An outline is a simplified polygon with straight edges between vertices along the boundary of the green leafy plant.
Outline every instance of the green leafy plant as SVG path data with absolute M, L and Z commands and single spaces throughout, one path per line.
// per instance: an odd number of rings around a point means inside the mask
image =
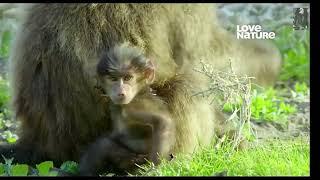
M 283 63 L 280 75 L 280 80 L 286 81 L 291 80 L 291 81 L 296 80 L 300 82 L 308 82 L 310 77 L 310 59 L 309 52 L 310 46 L 309 35 L 309 31 L 294 31 L 290 26 L 285 26 L 277 32 L 277 37 L 274 41 L 280 50 L 283 57 Z
M 67 173 L 74 174 L 78 174 L 78 164 L 75 162 L 71 161 L 67 161 L 62 164 L 60 168 L 61 169 L 55 168 L 54 169 L 53 162 L 51 161 L 45 161 L 41 163 L 36 165 L 36 168 L 31 167 L 26 164 L 12 164 L 13 158 L 8 159 L 4 157 L 5 162 L 4 164 L 0 163 L 0 175 L 3 176 L 30 176 L 28 175 L 35 176 L 57 176 L 59 172 L 59 171 L 63 171 Z
M 262 120 L 282 122 L 282 123 L 286 121 L 287 120 L 287 116 L 297 111 L 294 105 L 291 105 L 284 102 L 282 97 L 276 96 L 276 92 L 273 88 L 269 88 L 266 92 L 260 93 L 257 92 L 257 90 L 254 90 L 252 99 L 251 106 L 252 117 L 257 120 Z
M 9 92 L 8 82 L 0 77 L 0 112 L 4 107 L 5 109 L 5 106 L 8 102 L 10 97 Z
M 5 176 L 6 175 L 5 168 L 5 164 L 2 164 L 1 162 L 0 167 L 0 176 Z
M 16 164 L 18 165 L 14 165 L 11 170 L 11 175 L 14 176 L 26 176 L 28 175 L 29 167 L 28 165 L 24 164 Z
M 264 120 L 267 121 L 274 121 L 282 123 L 286 121 L 287 120 L 287 116 L 295 112 L 296 112 L 296 110 L 295 106 L 284 102 L 284 99 L 276 94 L 276 91 L 272 88 L 270 88 L 263 92 L 259 92 L 255 89 L 252 93 L 252 98 L 250 107 L 251 109 L 251 117 L 258 121 Z M 237 102 L 224 104 L 223 110 L 226 112 L 232 112 L 240 107 L 242 103 L 239 99 Z
M 60 169 L 66 172 L 73 174 L 77 174 L 79 172 L 78 168 L 78 164 L 76 162 L 72 161 L 67 161 L 63 163 L 60 167 Z
M 13 158 L 8 159 L 3 156 L 2 157 L 4 158 L 5 162 L 5 164 L 0 163 L 0 175 L 5 176 L 28 176 L 29 166 L 25 164 L 17 164 L 13 165 L 12 162 L 13 162 Z
M 280 75 L 280 79 L 284 81 L 291 80 L 289 79 L 297 80 L 301 82 L 303 82 L 309 79 L 309 68 L 310 70 L 309 63 L 307 60 L 308 56 L 306 52 L 299 53 L 294 50 L 292 50 L 285 54 L 283 60 L 284 62 L 282 70 Z M 299 50 L 301 48 L 301 52 L 302 51 L 305 49 L 302 47 L 298 47 L 303 45 L 301 45 L 297 45 Z
M 5 160 L 5 164 L 3 164 L 4 174 L 4 175 L 8 176 L 11 175 L 12 164 L 13 158 L 7 159 L 7 158 L 3 156 L 1 157 Z
M 302 82 L 304 83 L 298 83 L 300 82 L 296 83 L 294 87 L 296 92 L 299 93 L 304 94 L 302 95 L 306 95 L 309 91 L 309 88 L 306 83 Z
M 58 172 L 54 171 L 50 171 L 53 167 L 53 162 L 51 161 L 46 161 L 41 163 L 37 165 L 36 166 L 36 167 L 38 171 L 39 176 L 57 176 L 58 174 Z
M 296 84 L 295 82 L 294 89 L 295 90 L 291 90 L 292 98 L 299 99 L 303 99 L 310 94 L 310 89 L 306 83 L 304 82 L 301 83 L 297 82 Z
M 6 132 L 5 130 L 1 136 L 3 136 L 7 141 L 7 142 L 11 144 L 15 143 L 17 139 L 17 135 L 16 135 L 10 131 L 8 130 L 6 130 Z

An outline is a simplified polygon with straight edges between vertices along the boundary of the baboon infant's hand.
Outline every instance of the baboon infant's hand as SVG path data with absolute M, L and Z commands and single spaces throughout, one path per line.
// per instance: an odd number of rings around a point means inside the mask
M 119 160 L 118 165 L 119 163 L 119 168 L 122 169 L 132 169 L 136 167 L 136 163 L 137 165 L 141 165 L 147 162 L 146 160 L 148 156 L 143 154 L 140 154 L 130 153 L 129 157 L 123 157 L 122 155 L 122 157 L 117 160 Z

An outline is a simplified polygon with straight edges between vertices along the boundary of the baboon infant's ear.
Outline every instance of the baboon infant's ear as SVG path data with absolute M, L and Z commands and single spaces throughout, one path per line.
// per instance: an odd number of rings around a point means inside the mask
M 151 62 L 153 61 L 149 59 L 147 60 L 147 64 L 146 66 L 148 67 L 145 72 L 146 82 L 147 84 L 151 84 L 155 79 L 155 66 L 153 62 Z

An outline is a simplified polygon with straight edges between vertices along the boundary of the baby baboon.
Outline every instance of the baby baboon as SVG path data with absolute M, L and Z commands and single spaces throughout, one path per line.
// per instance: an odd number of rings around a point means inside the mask
M 148 159 L 157 165 L 160 161 L 159 157 L 163 157 L 169 160 L 175 137 L 174 134 L 175 128 L 166 104 L 161 98 L 152 93 L 150 86 L 155 77 L 155 67 L 151 60 L 145 58 L 143 54 L 137 49 L 130 48 L 125 43 L 120 46 L 116 46 L 103 56 L 97 67 L 99 83 L 102 90 L 109 99 L 109 104 L 111 119 L 113 125 L 110 137 L 102 138 L 98 139 L 93 145 L 90 145 L 89 149 L 80 162 L 80 174 L 93 174 L 89 170 L 101 169 L 101 167 L 91 167 L 93 166 L 102 165 L 104 161 L 109 161 L 113 163 L 117 161 L 118 157 L 109 152 L 110 140 L 121 144 L 132 152 L 142 155 L 147 155 Z M 116 164 L 125 170 L 130 168 L 123 165 L 129 165 L 128 164 Z M 96 161 L 102 161 L 99 163 Z
M 12 88 L 13 113 L 15 118 L 21 121 L 19 140 L 14 146 L 0 146 L 0 153 L 8 157 L 14 156 L 16 162 L 33 164 L 44 160 L 52 160 L 57 163 L 67 160 L 78 160 L 82 149 L 102 135 L 112 131 L 109 108 L 94 87 L 95 81 L 96 67 L 102 54 L 116 45 L 128 42 L 130 47 L 138 48 L 146 58 L 152 59 L 156 67 L 155 71 L 156 77 L 151 86 L 166 103 L 172 120 L 175 125 L 175 141 L 173 148 L 174 153 L 185 152 L 192 152 L 200 145 L 208 145 L 214 135 L 215 121 L 220 120 L 218 115 L 207 101 L 198 97 L 190 97 L 193 93 L 202 90 L 207 86 L 208 80 L 192 69 L 197 66 L 200 59 L 205 60 L 218 68 L 222 68 L 228 65 L 228 58 L 232 59 L 237 73 L 259 76 L 261 80 L 268 77 L 277 77 L 279 61 L 276 50 L 259 44 L 257 49 L 250 45 L 246 46 L 240 43 L 223 29 L 217 22 L 213 6 L 206 4 L 113 4 L 35 4 L 26 10 L 26 16 L 18 33 L 10 57 L 10 80 Z

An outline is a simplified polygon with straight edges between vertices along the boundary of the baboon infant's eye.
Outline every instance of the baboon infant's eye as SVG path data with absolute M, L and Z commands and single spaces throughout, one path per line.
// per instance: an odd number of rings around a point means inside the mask
M 129 81 L 134 77 L 131 75 L 125 75 L 124 77 L 124 81 Z
M 109 76 L 108 78 L 112 81 L 117 81 L 119 79 L 117 77 L 113 76 Z

